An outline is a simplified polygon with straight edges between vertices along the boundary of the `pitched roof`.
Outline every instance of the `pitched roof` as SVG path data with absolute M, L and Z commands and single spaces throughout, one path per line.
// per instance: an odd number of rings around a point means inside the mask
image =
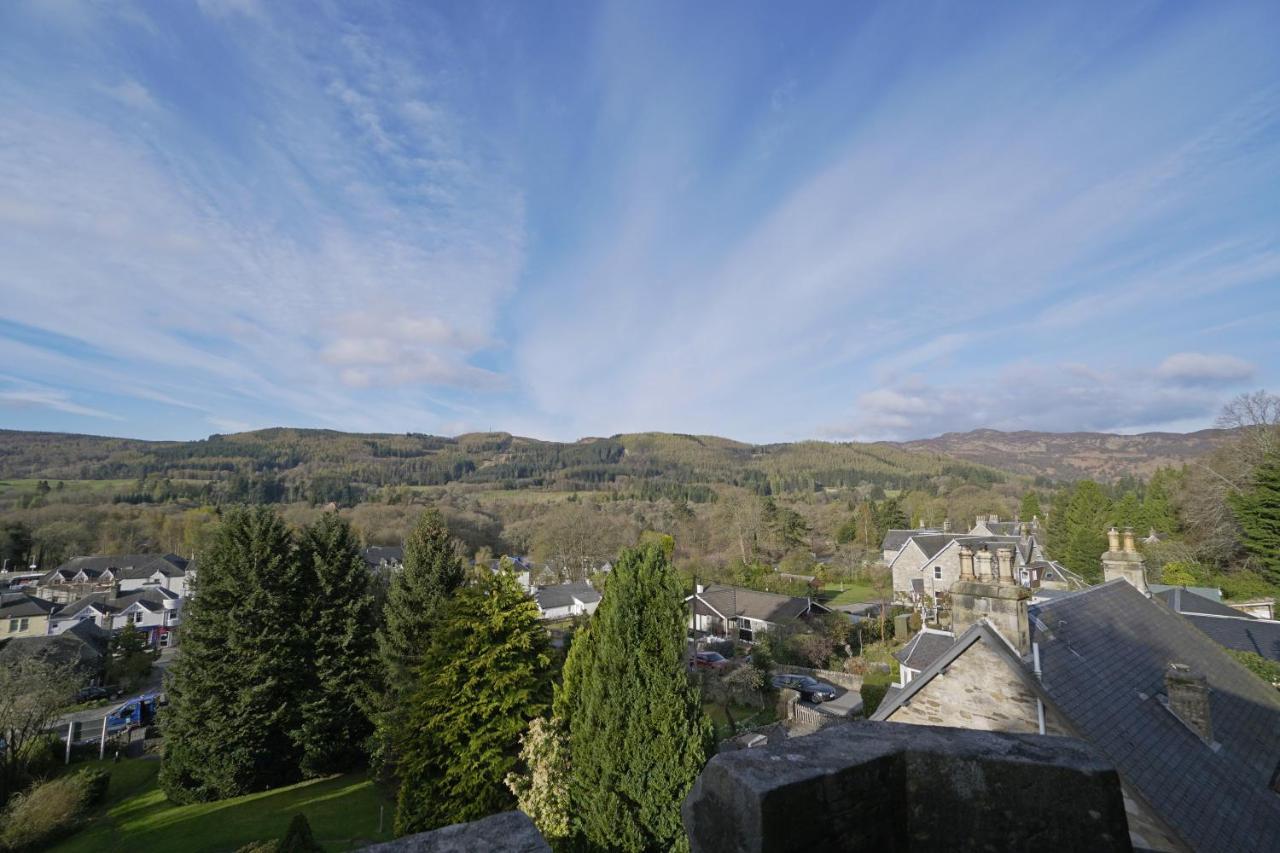
M 915 635 L 904 648 L 893 654 L 906 668 L 918 671 L 924 670 L 935 660 L 951 648 L 955 641 L 955 636 L 950 632 L 946 632 L 924 629 Z
M 58 664 L 72 664 L 85 670 L 95 670 L 100 666 L 107 652 L 109 633 L 90 622 L 80 622 L 60 634 L 37 637 L 15 638 L 0 646 L 0 667 L 27 658 L 32 658 Z
M 24 593 L 0 593 L 0 619 L 26 617 L 46 615 L 57 609 L 57 605 L 43 599 Z
M 730 586 L 709 585 L 696 596 L 719 613 L 728 618 L 739 616 L 774 623 L 795 619 L 812 609 L 828 612 L 828 608 L 807 598 L 789 596 Z
M 1182 613 L 1183 617 L 1200 631 L 1219 644 L 1230 649 L 1255 653 L 1271 660 L 1280 662 L 1280 621 L 1259 619 L 1240 613 L 1234 616 L 1205 615 L 1193 613 Z
M 1032 638 L 1039 646 L 1045 694 L 1080 735 L 1107 755 L 1130 784 L 1191 847 L 1201 850 L 1265 849 L 1280 834 L 1280 795 L 1268 789 L 1280 765 L 1280 699 L 1275 690 L 1239 665 L 1185 619 L 1152 602 L 1121 579 L 1079 593 L 1031 606 Z M 1208 746 L 1161 703 L 1165 671 L 1171 662 L 1183 663 L 1205 676 L 1209 684 L 1214 747 Z
M 51 582 L 58 577 L 69 578 L 83 570 L 89 577 L 96 577 L 109 570 L 116 576 L 129 579 L 146 578 L 158 571 L 168 576 L 183 576 L 189 562 L 180 556 L 171 554 L 98 555 L 75 557 L 45 575 L 41 582 Z
M 926 528 L 920 529 L 889 529 L 881 543 L 881 551 L 891 550 L 895 551 L 900 550 L 911 537 L 932 533 L 942 533 L 938 530 Z
M 580 601 L 585 605 L 601 601 L 601 595 L 589 583 L 583 582 L 568 583 L 539 587 L 533 591 L 533 597 L 543 611 L 555 608 L 571 606 L 575 600 Z
M 1217 615 L 1231 617 L 1256 618 L 1251 615 L 1222 604 L 1217 600 L 1202 596 L 1188 588 L 1172 587 L 1163 591 L 1154 593 L 1155 597 L 1159 598 L 1177 613 L 1186 614 L 1191 613 Z
M 1165 584 L 1149 583 L 1148 586 L 1153 593 L 1162 592 L 1174 589 L 1181 588 L 1200 596 L 1218 602 L 1222 602 L 1222 594 L 1220 588 L 1212 587 L 1169 585 Z
M 403 563 L 404 549 L 400 546 L 372 546 L 365 548 L 362 552 L 362 557 L 369 566 L 376 567 L 384 562 L 393 563 Z

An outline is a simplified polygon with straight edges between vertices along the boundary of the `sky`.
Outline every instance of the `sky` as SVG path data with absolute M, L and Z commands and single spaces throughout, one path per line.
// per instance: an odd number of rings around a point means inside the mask
M 749 441 L 909 439 L 976 428 L 1130 432 L 1202 429 L 1234 394 L 1280 384 L 1280 3 L 591 2 L 378 2 L 9 0 L 0 4 L 0 427 L 178 440 L 273 426 L 448 435 L 491 429 L 557 440 L 649 430 L 722 435 Z

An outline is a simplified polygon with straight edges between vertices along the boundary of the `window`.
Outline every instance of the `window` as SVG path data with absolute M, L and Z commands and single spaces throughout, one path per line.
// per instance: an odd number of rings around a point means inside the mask
M 29 623 L 29 619 L 25 617 L 21 618 L 14 618 L 10 619 L 8 629 L 9 633 L 15 633 L 27 630 Z
M 939 565 L 934 567 L 934 576 L 935 580 L 942 580 L 942 567 Z

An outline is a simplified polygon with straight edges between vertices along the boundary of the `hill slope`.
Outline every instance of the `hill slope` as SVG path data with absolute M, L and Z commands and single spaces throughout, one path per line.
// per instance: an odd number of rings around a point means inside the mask
M 937 452 L 956 459 L 999 468 L 1011 472 L 1060 480 L 1090 478 L 1102 481 L 1113 481 L 1127 475 L 1145 478 L 1160 466 L 1179 466 L 1220 446 L 1231 434 L 1228 430 L 1210 429 L 1185 434 L 1156 432 L 1131 435 L 1095 433 L 1004 432 L 983 429 L 962 433 L 948 433 L 938 437 L 898 444 L 905 449 Z
M 504 433 L 469 434 L 451 438 L 417 434 L 357 434 L 322 430 L 270 429 L 185 442 L 155 442 L 65 434 L 0 431 L 0 477 L 60 480 L 144 479 L 217 484 L 220 495 L 236 499 L 351 500 L 351 483 L 362 489 L 393 485 L 471 484 L 478 488 L 550 488 L 566 490 L 608 489 L 646 497 L 663 496 L 696 501 L 710 499 L 710 486 L 721 484 L 742 486 L 763 493 L 801 492 L 871 483 L 888 488 L 912 488 L 940 476 L 982 485 L 1003 479 L 1005 475 L 984 466 L 955 460 L 926 449 L 906 449 L 888 444 L 806 442 L 755 446 L 717 437 L 654 433 L 629 434 L 564 443 L 523 438 Z

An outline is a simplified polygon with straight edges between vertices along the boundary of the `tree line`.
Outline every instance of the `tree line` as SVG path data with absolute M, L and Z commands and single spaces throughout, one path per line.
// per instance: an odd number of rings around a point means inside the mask
M 672 847 L 682 840 L 679 805 L 712 750 L 712 731 L 685 665 L 683 587 L 660 538 L 618 554 L 597 613 L 574 638 L 562 665 L 534 604 L 508 568 L 468 567 L 438 511 L 426 510 L 405 542 L 404 566 L 381 588 L 372 581 L 349 525 L 332 512 L 292 535 L 277 513 L 261 506 L 228 511 L 201 560 L 196 592 L 184 615 L 183 653 L 174 664 L 162 726 L 166 744 L 160 784 L 175 802 L 216 800 L 365 765 L 396 792 L 395 831 L 400 835 L 474 819 L 518 805 L 530 813 L 548 838 L 563 849 L 637 851 Z

